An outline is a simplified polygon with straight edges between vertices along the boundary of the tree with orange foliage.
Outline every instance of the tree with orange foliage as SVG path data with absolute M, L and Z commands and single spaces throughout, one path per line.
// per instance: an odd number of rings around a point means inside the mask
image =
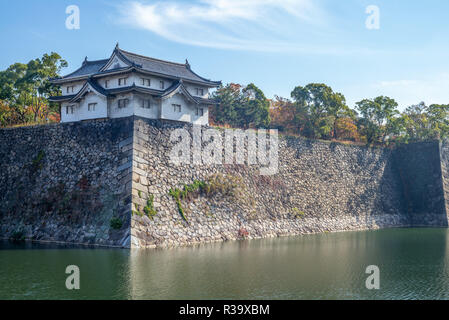
M 59 88 L 48 81 L 49 78 L 57 77 L 62 69 L 67 66 L 67 62 L 60 57 L 57 53 L 52 52 L 51 54 L 45 54 L 40 58 L 32 60 L 27 64 L 15 63 L 5 70 L 0 72 L 0 99 L 2 102 L 0 105 L 0 125 L 3 126 L 30 123 L 48 122 L 51 119 L 56 119 L 56 117 L 50 115 L 59 112 L 56 105 L 49 104 L 47 97 L 58 94 Z
M 335 127 L 336 135 L 340 140 L 348 140 L 358 142 L 362 139 L 361 138 L 358 132 L 358 128 L 356 123 L 353 118 L 347 117 L 343 117 L 345 118 L 338 118 L 335 123 Z
M 272 127 L 284 132 L 291 133 L 296 133 L 295 118 L 296 108 L 292 101 L 289 100 L 276 95 L 274 99 L 271 102 L 270 110 L 271 122 Z

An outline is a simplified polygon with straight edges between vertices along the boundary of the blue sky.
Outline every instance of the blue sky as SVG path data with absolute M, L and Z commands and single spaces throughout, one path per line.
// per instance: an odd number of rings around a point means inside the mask
M 76 69 L 87 55 L 90 61 L 109 57 L 117 41 L 124 50 L 182 63 L 187 58 L 196 72 L 210 79 L 245 84 L 253 82 L 263 90 L 270 99 L 276 95 L 288 97 L 295 86 L 315 82 L 323 82 L 345 95 L 350 106 L 361 99 L 384 95 L 395 98 L 402 108 L 423 101 L 427 103 L 449 103 L 449 0 L 414 1 L 398 0 L 379 1 L 349 0 L 203 0 L 193 1 L 171 0 L 162 1 L 90 0 L 24 0 L 0 1 L 0 36 L 2 43 L 0 54 L 0 70 L 16 62 L 26 62 L 47 52 L 56 51 L 70 63 L 64 73 Z M 80 10 L 80 30 L 66 29 L 66 7 L 76 4 Z M 368 5 L 376 5 L 380 11 L 380 30 L 369 30 L 364 23 L 369 15 L 365 12 Z

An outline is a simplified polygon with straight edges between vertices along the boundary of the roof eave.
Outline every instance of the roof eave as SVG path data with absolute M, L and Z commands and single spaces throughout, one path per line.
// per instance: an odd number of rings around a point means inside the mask
M 78 81 L 82 81 L 87 79 L 93 75 L 91 74 L 89 75 L 84 75 L 79 77 L 67 78 L 63 78 L 51 80 L 50 79 L 50 83 L 55 84 L 61 84 L 74 82 Z
M 75 95 L 71 95 L 69 96 L 57 96 L 49 97 L 48 100 L 52 102 L 61 102 L 70 101 L 74 96 Z

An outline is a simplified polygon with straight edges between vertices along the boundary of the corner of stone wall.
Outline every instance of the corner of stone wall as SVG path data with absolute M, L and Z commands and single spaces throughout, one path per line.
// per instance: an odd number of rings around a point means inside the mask
M 145 159 L 148 152 L 146 146 L 149 141 L 149 135 L 143 131 L 144 126 L 141 126 L 138 118 L 134 117 L 132 151 L 132 164 L 131 168 L 132 172 L 131 177 L 131 242 L 131 248 L 142 248 L 141 242 L 144 236 L 138 233 L 139 231 L 138 225 L 140 224 L 142 219 L 148 218 L 141 214 L 143 208 L 147 206 L 147 201 L 149 196 L 148 191 L 148 184 L 147 175 L 149 162 Z
M 120 164 L 117 169 L 118 179 L 121 186 L 117 193 L 119 196 L 119 212 L 120 216 L 126 217 L 128 220 L 126 224 L 128 226 L 126 231 L 120 241 L 122 247 L 127 248 L 131 248 L 131 223 L 130 218 L 132 215 L 132 200 L 131 196 L 132 188 L 132 174 L 133 170 L 132 166 L 133 152 L 133 136 L 132 131 L 130 137 L 124 140 L 119 143 L 120 155 Z
M 443 189 L 444 198 L 445 210 L 447 221 L 447 227 L 449 224 L 449 212 L 448 207 L 449 209 L 449 170 L 448 165 L 449 167 L 448 159 L 449 161 L 449 149 L 447 143 L 448 142 L 440 142 L 439 145 L 440 162 L 441 168 L 441 174 Z

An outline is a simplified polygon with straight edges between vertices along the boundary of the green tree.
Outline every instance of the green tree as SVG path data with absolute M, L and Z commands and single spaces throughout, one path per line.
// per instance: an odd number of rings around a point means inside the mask
M 0 71 L 0 100 L 3 100 L 3 105 L 8 107 L 8 110 L 13 113 L 17 123 L 23 123 L 31 121 L 37 122 L 38 116 L 48 117 L 49 108 L 48 97 L 52 95 L 57 94 L 59 89 L 48 81 L 48 78 L 57 77 L 62 69 L 67 66 L 67 62 L 60 57 L 57 53 L 52 52 L 51 54 L 44 54 L 42 58 L 32 60 L 27 64 L 17 63 L 12 65 L 4 71 Z M 57 106 L 53 106 L 55 111 Z M 28 117 L 31 113 L 31 118 Z
M 67 62 L 61 58 L 59 54 L 53 52 L 49 55 L 45 53 L 42 58 L 30 61 L 27 65 L 27 71 L 23 79 L 24 83 L 28 88 L 27 92 L 31 94 L 31 106 L 34 116 L 35 123 L 39 114 L 44 106 L 48 103 L 47 98 L 52 95 L 56 95 L 60 93 L 59 88 L 48 81 L 49 78 L 53 78 L 58 76 L 63 67 L 67 67 Z
M 221 124 L 227 124 L 234 127 L 240 127 L 244 128 L 255 127 L 268 127 L 270 123 L 269 102 L 262 91 L 252 83 L 242 89 L 242 85 L 234 84 L 228 84 L 227 86 L 219 88 L 214 94 L 213 97 L 218 103 L 217 107 L 212 113 L 212 119 L 214 123 Z
M 25 122 L 26 110 L 26 93 L 27 87 L 23 80 L 26 74 L 27 68 L 26 64 L 19 63 L 15 63 L 9 67 L 4 71 L 0 71 L 0 99 L 4 101 L 4 105 L 8 106 L 9 109 L 16 115 L 17 121 L 21 123 Z
M 311 83 L 304 87 L 298 86 L 292 91 L 291 96 L 295 102 L 296 108 L 296 115 L 295 119 L 299 133 L 311 138 L 329 138 L 333 137 L 337 138 L 336 122 L 343 117 L 354 117 L 356 114 L 347 107 L 344 95 L 334 92 L 331 87 L 324 84 L 316 83 Z
M 269 108 L 270 105 L 268 100 L 260 89 L 252 83 L 243 89 L 242 93 L 244 98 L 238 109 L 239 115 L 240 125 L 246 128 L 253 127 L 257 128 L 262 127 L 268 127 L 271 121 L 270 117 Z
M 434 138 L 441 139 L 445 139 L 449 138 L 449 105 L 432 104 L 428 107 L 427 111 L 429 119 L 430 125 L 431 134 L 431 138 L 436 139 Z
M 430 132 L 429 118 L 427 112 L 427 107 L 423 101 L 419 104 L 410 106 L 401 114 L 401 117 L 404 128 L 403 139 L 405 142 L 412 141 L 428 140 Z
M 399 123 L 393 119 L 400 113 L 397 109 L 398 105 L 394 99 L 384 96 L 380 96 L 373 99 L 365 99 L 356 103 L 356 107 L 362 117 L 359 120 L 359 131 L 365 136 L 368 143 L 375 143 L 384 142 L 387 137 L 397 131 L 396 125 Z
M 228 124 L 232 125 L 236 123 L 238 118 L 238 106 L 241 102 L 241 85 L 231 83 L 225 86 L 226 87 L 221 86 L 218 90 L 213 93 L 212 98 L 218 102 L 217 107 L 212 110 L 211 115 L 212 121 L 217 124 L 222 124 L 220 125 Z

